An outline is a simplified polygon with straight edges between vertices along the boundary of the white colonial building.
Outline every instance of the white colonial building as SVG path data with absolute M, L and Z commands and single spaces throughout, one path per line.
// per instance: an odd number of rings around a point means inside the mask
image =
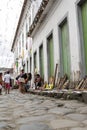
M 25 37 L 25 33 L 24 32 L 25 28 L 27 28 L 28 34 L 28 38 L 32 37 L 31 38 L 32 44 L 32 48 L 30 47 L 30 52 L 32 53 L 28 53 L 27 58 L 26 58 L 25 51 L 23 53 L 22 60 L 25 64 L 27 63 L 25 59 L 27 59 L 28 57 L 29 61 L 29 66 L 28 64 L 29 69 L 32 73 L 37 69 L 38 71 L 44 79 L 45 80 L 46 80 L 55 73 L 56 64 L 58 64 L 58 72 L 59 76 L 64 76 L 62 75 L 67 74 L 70 79 L 74 80 L 78 80 L 78 78 L 84 77 L 87 73 L 87 0 L 42 0 L 38 7 L 36 14 L 33 10 L 34 10 L 33 6 L 35 2 L 40 1 L 38 0 L 32 0 L 31 5 L 28 0 L 26 6 L 23 6 L 23 11 L 21 16 L 21 20 L 19 23 L 15 37 L 15 40 L 14 40 L 12 49 L 17 52 L 15 54 L 21 57 L 18 50 L 21 50 L 21 55 L 22 53 L 21 44 L 23 44 L 22 37 L 24 37 Z M 31 24 L 26 27 L 26 19 L 27 17 L 29 21 L 29 12 L 27 13 L 25 12 L 32 10 L 31 16 Z M 26 45 L 26 42 L 25 38 L 24 38 L 24 42 Z M 33 13 L 35 14 L 34 17 L 32 17 Z M 28 43 L 29 47 L 30 43 Z M 27 68 L 27 64 L 26 67 L 24 68 Z
M 20 73 L 20 71 L 22 68 L 26 71 L 24 72 L 29 72 L 31 71 L 31 67 L 30 65 L 32 61 L 31 61 L 32 59 L 31 58 L 32 42 L 32 38 L 27 36 L 28 30 L 29 32 L 29 27 L 31 26 L 32 22 L 33 21 L 37 11 L 39 7 L 42 0 L 37 1 L 25 0 L 24 1 L 24 2 L 20 16 L 18 24 L 15 35 L 12 46 L 11 50 L 14 52 L 14 74 L 15 76 L 19 74 L 17 73 Z

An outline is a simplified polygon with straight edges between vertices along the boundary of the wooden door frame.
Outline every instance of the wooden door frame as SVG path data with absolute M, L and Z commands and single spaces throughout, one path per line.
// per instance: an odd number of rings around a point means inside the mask
M 77 0 L 76 4 L 77 14 L 77 21 L 79 30 L 78 34 L 79 32 L 79 39 L 80 39 L 79 43 L 80 41 L 79 50 L 80 54 L 79 52 L 80 58 L 80 62 L 81 60 L 79 67 L 80 65 L 81 77 L 83 77 L 86 73 L 85 74 L 86 71 L 85 60 L 84 56 L 85 58 L 84 49 L 84 43 L 83 34 L 82 23 L 81 10 L 81 5 L 87 0 Z
M 53 36 L 53 29 L 48 35 L 46 38 L 47 42 L 47 67 L 48 69 L 49 68 L 48 57 L 48 40 L 51 35 L 52 35 L 52 38 L 53 42 L 54 43 Z M 54 61 L 54 45 L 53 43 L 53 61 Z M 49 77 L 49 70 L 47 69 L 48 71 L 48 79 Z M 53 64 L 54 64 L 55 63 L 53 63 Z M 54 68 L 53 67 L 53 69 L 54 69 Z
M 39 60 L 40 60 L 40 52 L 40 48 L 43 47 L 43 42 L 39 47 Z M 40 75 L 41 73 L 41 61 L 40 61 L 39 62 L 40 70 Z M 44 77 L 44 65 L 43 66 L 43 79 Z M 44 52 L 43 54 L 43 61 L 44 59 Z M 42 62 L 44 63 L 44 61 Z M 43 51 L 44 51 L 44 50 L 43 49 Z
M 69 49 L 69 53 L 70 57 L 69 55 L 70 59 L 69 58 L 70 62 L 70 65 L 69 63 L 70 67 L 70 75 L 71 73 L 71 59 L 70 46 L 69 34 L 69 30 L 68 19 L 68 13 L 66 14 L 65 15 L 61 21 L 59 22 L 58 27 L 59 41 L 59 48 L 63 48 L 62 47 L 62 43 L 61 45 L 62 41 L 61 36 L 61 28 L 64 23 L 67 22 L 68 30 L 68 37 L 69 45 L 68 43 Z M 60 49 L 59 54 L 60 52 L 60 76 L 63 76 L 64 74 L 62 62 L 62 49 Z M 71 74 L 70 77 L 68 78 L 71 78 Z

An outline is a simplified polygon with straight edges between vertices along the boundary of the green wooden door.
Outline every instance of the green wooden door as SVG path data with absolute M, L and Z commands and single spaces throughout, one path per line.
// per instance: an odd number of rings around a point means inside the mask
M 81 11 L 82 19 L 82 23 L 83 35 L 84 49 L 85 62 L 86 70 L 86 74 L 87 72 L 87 1 L 85 1 L 81 6 Z
M 32 57 L 30 57 L 30 73 L 32 70 Z
M 54 75 L 54 56 L 53 47 L 54 49 L 53 44 L 53 36 L 51 34 L 50 37 L 48 39 L 48 75 L 49 77 Z
M 34 56 L 34 72 L 37 68 L 37 53 L 35 51 Z
M 67 74 L 68 76 L 69 78 L 70 76 L 70 55 L 69 51 L 70 53 L 69 48 L 69 37 L 68 28 L 67 21 L 65 21 L 61 27 L 61 36 L 62 50 L 62 62 L 63 70 L 63 74 Z
M 43 79 L 44 77 L 44 64 L 43 59 L 44 61 L 43 56 L 43 45 L 41 45 L 39 49 L 40 59 L 40 74 Z

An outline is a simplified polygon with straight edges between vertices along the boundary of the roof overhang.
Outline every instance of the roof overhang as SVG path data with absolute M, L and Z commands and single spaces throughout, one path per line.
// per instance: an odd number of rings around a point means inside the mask
M 25 8 L 26 4 L 27 4 L 27 0 L 24 0 L 23 7 L 22 5 L 22 10 L 20 16 L 17 27 L 15 35 L 13 41 L 11 49 L 12 52 L 15 44 L 15 43 L 18 32 L 21 22 Z
M 32 24 L 29 29 L 28 35 L 29 37 L 33 37 L 35 33 L 43 21 L 47 14 L 50 10 L 50 9 L 55 1 L 56 0 L 43 0 L 40 6 L 40 8 L 39 8 L 37 13 Z

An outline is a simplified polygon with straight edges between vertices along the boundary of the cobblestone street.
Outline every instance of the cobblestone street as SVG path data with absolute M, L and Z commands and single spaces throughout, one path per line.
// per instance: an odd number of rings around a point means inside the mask
M 52 98 L 29 94 L 24 94 L 24 95 L 18 92 L 18 90 L 11 90 L 11 93 L 7 95 L 4 94 L 0 95 L 0 130 L 87 130 L 87 104 L 82 103 L 75 100 L 67 100 L 67 101 L 62 99 L 60 100 Z

